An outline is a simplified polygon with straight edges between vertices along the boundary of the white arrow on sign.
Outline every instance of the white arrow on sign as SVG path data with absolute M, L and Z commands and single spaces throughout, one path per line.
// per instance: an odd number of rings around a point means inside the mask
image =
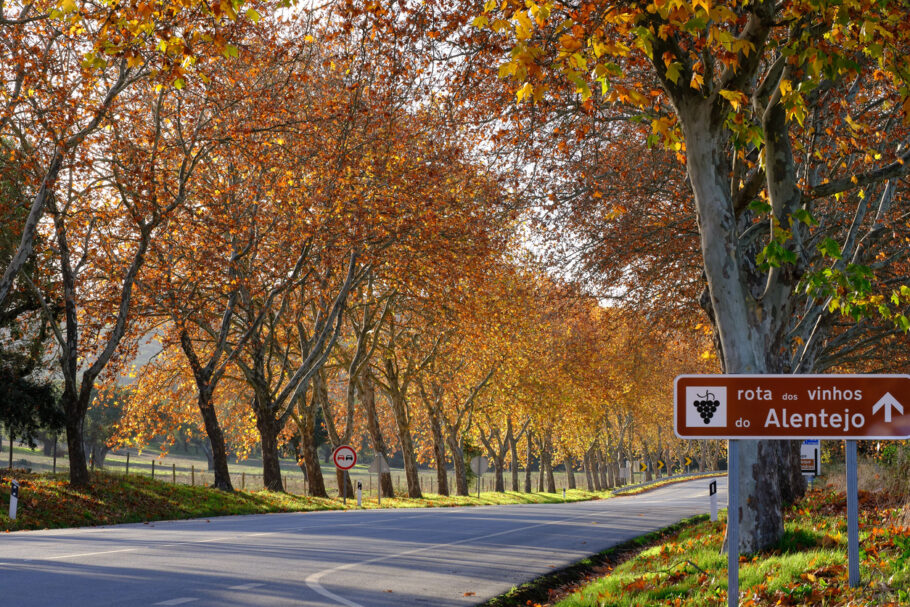
M 873 414 L 877 413 L 880 409 L 884 408 L 884 418 L 886 423 L 890 423 L 892 420 L 892 408 L 896 410 L 899 414 L 903 414 L 904 410 L 902 405 L 888 392 L 873 406 Z

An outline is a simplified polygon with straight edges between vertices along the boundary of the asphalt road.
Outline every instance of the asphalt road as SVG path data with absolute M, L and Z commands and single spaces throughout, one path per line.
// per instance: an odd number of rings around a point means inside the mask
M 4 606 L 116 606 L 187 605 L 191 607 L 344 605 L 350 607 L 423 605 L 442 606 L 473 605 L 509 590 L 514 585 L 565 566 L 608 547 L 709 509 L 707 479 L 667 486 L 644 494 L 593 502 L 442 509 L 356 511 L 256 515 L 47 531 L 20 532 L 0 535 L 0 587 Z M 726 478 L 718 478 L 720 504 L 726 503 Z

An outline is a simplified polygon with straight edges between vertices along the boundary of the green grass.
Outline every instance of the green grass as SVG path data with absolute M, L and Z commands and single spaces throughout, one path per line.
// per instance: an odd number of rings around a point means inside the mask
M 745 607 L 781 605 L 832 606 L 878 606 L 910 604 L 910 528 L 889 524 L 898 511 L 881 496 L 862 494 L 860 524 L 862 588 L 850 588 L 847 581 L 845 497 L 830 490 L 817 490 L 809 493 L 801 503 L 787 512 L 785 535 L 775 547 L 749 557 L 741 557 L 740 570 L 741 605 Z M 726 555 L 721 553 L 725 521 L 713 522 L 708 521 L 683 529 L 666 541 L 642 551 L 599 578 L 555 603 L 559 607 L 633 607 L 659 605 L 698 607 L 709 605 L 727 605 L 727 578 Z
M 62 475 L 55 475 L 4 471 L 0 479 L 3 488 L 0 503 L 0 531 L 84 526 L 255 513 L 356 509 L 356 499 L 349 498 L 345 506 L 340 498 L 324 499 L 283 493 L 239 491 L 227 493 L 204 487 L 173 484 L 141 475 L 127 476 L 96 471 L 92 475 L 91 487 L 84 489 L 73 489 Z M 509 492 L 503 493 L 483 492 L 469 497 L 426 495 L 423 499 L 384 498 L 382 508 L 415 508 L 563 502 L 562 494 Z M 13 521 L 8 518 L 9 488 L 12 477 L 19 481 L 20 488 L 17 519 Z M 609 497 L 610 493 L 569 490 L 564 501 L 571 502 Z M 379 507 L 375 498 L 363 500 L 363 509 L 374 509 Z

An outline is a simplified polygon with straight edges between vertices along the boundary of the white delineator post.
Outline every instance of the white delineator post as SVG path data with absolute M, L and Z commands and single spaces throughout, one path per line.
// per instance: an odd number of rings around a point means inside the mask
M 718 505 L 717 488 L 717 484 L 716 480 L 709 483 L 710 511 L 710 520 L 715 523 L 718 519 Z
M 19 483 L 13 479 L 11 482 L 10 507 L 9 505 L 9 518 L 14 521 L 16 518 L 18 499 L 19 487 Z
M 357 506 L 359 509 L 362 505 L 362 485 L 361 481 L 358 481 L 357 484 L 356 496 L 357 502 Z

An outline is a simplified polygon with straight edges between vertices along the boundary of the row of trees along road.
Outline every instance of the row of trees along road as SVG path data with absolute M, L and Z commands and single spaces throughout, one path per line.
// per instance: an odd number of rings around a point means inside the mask
M 81 431 L 93 394 L 134 371 L 137 379 L 116 439 L 134 445 L 193 423 L 211 440 L 216 487 L 231 490 L 227 456 L 261 448 L 265 486 L 280 491 L 279 449 L 294 443 L 314 496 L 325 494 L 314 438 L 319 420 L 333 445 L 365 439 L 377 454 L 403 453 L 409 496 L 419 496 L 418 461 L 454 462 L 457 493 L 468 491 L 464 455 L 480 448 L 494 461 L 499 489 L 510 467 L 512 488 L 531 487 L 530 462 L 540 461 L 540 485 L 551 488 L 553 466 L 582 464 L 592 485 L 609 485 L 625 459 L 667 457 L 684 451 L 668 424 L 670 379 L 680 372 L 750 373 L 890 369 L 903 365 L 908 302 L 905 191 L 908 96 L 906 11 L 899 2 L 587 2 L 579 4 L 506 2 L 331 3 L 316 9 L 252 2 L 93 5 L 66 0 L 0 4 L 3 88 L 0 110 L 4 270 L 0 282 L 5 360 L 20 361 L 10 372 L 24 379 L 51 359 L 60 380 L 72 484 L 89 483 Z M 797 450 L 791 442 L 757 441 L 744 447 L 742 550 L 751 551 L 774 542 L 782 532 L 782 503 L 802 492 Z M 139 345 L 151 337 L 163 350 L 143 369 L 129 369 Z

